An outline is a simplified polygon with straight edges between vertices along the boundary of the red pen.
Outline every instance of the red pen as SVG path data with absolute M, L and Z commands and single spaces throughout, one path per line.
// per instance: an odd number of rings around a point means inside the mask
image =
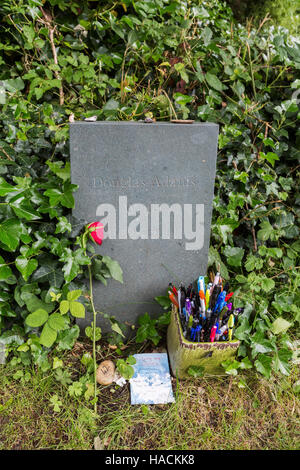
M 212 327 L 210 335 L 210 342 L 214 342 L 215 337 L 217 329 L 217 326 L 216 325 Z
M 169 297 L 172 303 L 179 308 L 179 305 L 177 300 L 174 294 L 175 293 L 173 293 L 170 291 L 168 291 Z
M 176 287 L 171 283 L 170 282 L 169 287 L 171 287 L 173 292 L 177 297 L 178 295 L 178 293 Z
M 227 294 L 225 298 L 225 302 L 229 302 L 228 301 L 232 296 L 234 293 L 232 292 L 228 294 Z

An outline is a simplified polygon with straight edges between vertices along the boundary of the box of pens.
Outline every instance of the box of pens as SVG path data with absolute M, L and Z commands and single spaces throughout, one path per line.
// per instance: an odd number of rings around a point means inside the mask
M 167 334 L 167 344 L 171 370 L 173 375 L 179 378 L 192 378 L 188 371 L 193 366 L 209 375 L 223 374 L 224 370 L 221 363 L 235 356 L 239 346 L 239 341 L 234 339 L 234 329 L 239 315 L 243 309 L 233 309 L 233 294 L 228 283 L 224 283 L 219 272 L 213 278 L 211 282 L 206 285 L 204 276 L 200 276 L 196 282 L 186 287 L 182 284 L 177 288 L 170 283 L 169 297 L 172 302 L 172 312 Z

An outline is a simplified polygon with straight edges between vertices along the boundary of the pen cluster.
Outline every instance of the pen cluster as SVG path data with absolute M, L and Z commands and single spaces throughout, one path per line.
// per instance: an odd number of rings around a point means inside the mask
M 244 310 L 241 308 L 233 309 L 232 298 L 234 292 L 229 292 L 229 284 L 225 282 L 224 286 L 220 273 L 216 273 L 213 281 L 206 286 L 204 276 L 199 276 L 198 281 L 186 288 L 182 283 L 178 289 L 170 282 L 169 298 L 178 309 L 184 337 L 188 340 L 194 342 L 232 341 L 233 331 L 237 316 Z

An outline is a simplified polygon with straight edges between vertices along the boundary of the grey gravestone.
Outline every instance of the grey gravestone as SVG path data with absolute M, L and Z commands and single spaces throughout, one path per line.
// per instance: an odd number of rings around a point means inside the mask
M 88 222 L 103 221 L 108 238 L 96 249 L 98 253 L 109 256 L 118 261 L 123 271 L 124 285 L 110 279 L 106 287 L 99 282 L 94 282 L 94 296 L 97 309 L 114 316 L 121 321 L 136 323 L 138 316 L 147 312 L 154 315 L 162 311 L 153 297 L 165 294 L 170 281 L 175 283 L 192 281 L 200 275 L 206 275 L 208 255 L 218 136 L 218 125 L 210 123 L 177 124 L 173 123 L 107 122 L 77 122 L 70 124 L 71 168 L 71 182 L 80 186 L 75 195 L 75 207 L 73 215 Z M 91 322 L 88 318 L 81 322 L 81 326 Z
M 0 339 L 0 365 L 6 364 L 5 363 L 5 345 Z

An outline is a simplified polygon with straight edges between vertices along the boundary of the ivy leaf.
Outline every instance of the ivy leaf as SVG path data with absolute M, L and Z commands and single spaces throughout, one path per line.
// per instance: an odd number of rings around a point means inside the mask
M 171 312 L 170 310 L 161 315 L 157 318 L 157 327 L 161 327 L 170 323 L 171 317 Z
M 25 86 L 24 82 L 21 77 L 16 77 L 18 78 L 3 80 L 2 83 L 6 90 L 12 93 L 14 93 L 17 91 L 23 90 Z
M 60 261 L 64 261 L 65 263 L 62 269 L 64 273 L 64 277 L 67 282 L 71 282 L 80 272 L 80 266 L 90 264 L 90 258 L 84 254 L 83 249 L 79 249 L 74 252 L 72 252 L 70 248 L 66 248 L 63 253 L 64 254 L 60 257 Z
M 274 367 L 276 371 L 276 372 L 280 372 L 284 375 L 288 376 L 290 373 L 290 367 L 289 362 L 292 357 L 292 351 L 291 351 L 287 349 L 279 349 L 281 350 L 275 352 L 275 356 L 273 362 Z
M 265 377 L 268 379 L 270 378 L 272 370 L 271 363 L 272 365 L 272 359 L 271 357 L 266 355 L 267 354 L 259 354 L 254 364 L 255 364 L 256 369 Z
M 270 329 L 276 335 L 281 333 L 287 330 L 292 324 L 281 317 L 279 317 L 273 322 Z
M 48 303 L 44 302 L 31 292 L 22 292 L 21 295 L 21 299 L 24 301 L 29 312 L 33 312 L 38 309 L 42 309 L 49 313 L 53 311 L 55 307 L 54 307 L 53 303 Z
M 15 259 L 15 264 L 17 268 L 21 273 L 25 281 L 27 281 L 31 274 L 35 271 L 38 266 L 38 263 L 36 259 L 28 259 L 24 256 L 20 256 Z
M 31 280 L 34 282 L 48 282 L 52 286 L 56 288 L 60 288 L 64 280 L 64 276 L 63 276 L 61 268 L 58 267 L 59 263 L 50 257 L 40 258 L 40 264 L 42 264 L 33 274 Z
M 209 72 L 207 72 L 205 76 L 205 78 L 207 82 L 210 86 L 211 87 L 218 91 L 222 91 L 224 89 L 228 87 L 224 86 L 217 76 Z
M 211 246 L 209 249 L 208 262 L 208 266 L 210 266 L 214 265 L 216 270 L 218 270 L 220 266 L 220 273 L 222 277 L 223 278 L 227 280 L 228 278 L 229 280 L 229 273 L 226 266 L 221 259 L 220 255 L 216 249 Z
M 36 220 L 40 219 L 41 217 L 39 213 L 35 210 L 33 208 L 31 204 L 27 201 L 19 200 L 17 200 L 13 202 L 10 202 L 10 205 L 13 209 L 16 215 L 20 218 L 24 218 L 29 221 Z
M 229 360 L 226 361 L 222 363 L 223 368 L 224 366 L 225 372 L 226 374 L 235 376 L 238 374 L 238 370 L 240 366 L 240 364 L 238 361 L 229 359 Z
M 14 218 L 10 218 L 0 224 L 0 242 L 1 242 L 8 247 L 10 251 L 15 251 L 19 243 L 20 237 L 22 233 L 22 229 L 21 224 L 19 220 Z
M 37 310 L 27 316 L 25 320 L 25 323 L 29 326 L 34 328 L 42 326 L 47 320 L 48 318 L 48 314 L 45 310 L 41 309 L 37 309 Z
M 155 299 L 163 309 L 170 309 L 172 304 L 171 300 L 170 300 L 169 296 L 156 296 Z
M 18 190 L 19 189 L 14 186 L 13 186 L 6 182 L 6 180 L 2 177 L 0 177 L 0 196 L 3 197 L 10 193 L 14 192 Z
M 279 156 L 273 152 L 269 152 L 266 154 L 262 152 L 259 153 L 259 154 L 262 159 L 266 159 L 274 168 L 275 161 L 279 160 Z
M 0 256 L 0 281 L 4 281 L 9 278 L 9 277 L 13 275 L 11 268 L 6 264 L 4 259 Z
M 70 178 L 70 162 L 66 162 L 64 167 L 63 164 L 65 163 L 62 161 L 51 162 L 50 160 L 47 160 L 46 163 L 52 172 L 65 182 L 69 180 Z
M 227 246 L 224 250 L 224 254 L 227 258 L 227 261 L 229 265 L 234 266 L 241 266 L 241 262 L 244 255 L 244 249 L 237 247 L 233 247 Z
M 103 112 L 107 115 L 112 115 L 116 114 L 119 108 L 119 102 L 112 98 L 108 100 L 103 107 Z
M 72 209 L 74 208 L 75 200 L 74 202 L 73 192 L 77 187 L 77 185 L 74 185 L 69 183 L 65 183 L 63 187 L 63 191 L 57 188 L 53 188 L 49 189 L 44 192 L 44 195 L 48 196 L 51 207 L 55 207 L 59 204 L 67 208 Z
M 263 334 L 259 332 L 258 332 L 251 338 L 251 342 L 252 356 L 254 358 L 260 353 L 265 353 L 270 352 L 274 350 L 274 347 L 270 341 L 264 338 Z
M 136 342 L 139 343 L 143 342 L 148 339 L 152 341 L 155 345 L 157 345 L 161 337 L 158 333 L 154 326 L 156 322 L 156 320 L 151 318 L 147 312 L 143 316 L 139 317 L 138 322 L 140 326 L 137 331 L 136 338 Z
M 210 43 L 213 34 L 212 30 L 208 27 L 205 27 L 203 30 L 201 35 L 203 39 L 205 47 L 206 46 Z
M 109 256 L 103 256 L 102 260 L 103 262 L 108 268 L 112 277 L 113 278 L 121 283 L 123 283 L 123 272 L 119 264 L 116 260 L 112 260 Z
M 242 369 L 251 369 L 253 366 L 249 358 L 248 357 L 244 357 L 246 358 L 243 358 L 241 362 L 240 361 L 240 365 L 239 368 Z
M 72 227 L 67 218 L 63 216 L 58 218 L 59 221 L 56 227 L 55 234 L 62 233 L 66 232 L 66 231 L 70 233 L 72 231 Z
M 261 229 L 257 232 L 257 238 L 260 240 L 265 241 L 269 239 L 274 230 L 272 226 L 269 221 L 265 220 L 260 224 Z
M 57 338 L 58 342 L 57 346 L 56 346 L 58 350 L 71 350 L 73 347 L 79 335 L 80 331 L 80 329 L 78 325 L 74 325 L 70 328 L 66 328 L 68 329 L 59 332 Z

